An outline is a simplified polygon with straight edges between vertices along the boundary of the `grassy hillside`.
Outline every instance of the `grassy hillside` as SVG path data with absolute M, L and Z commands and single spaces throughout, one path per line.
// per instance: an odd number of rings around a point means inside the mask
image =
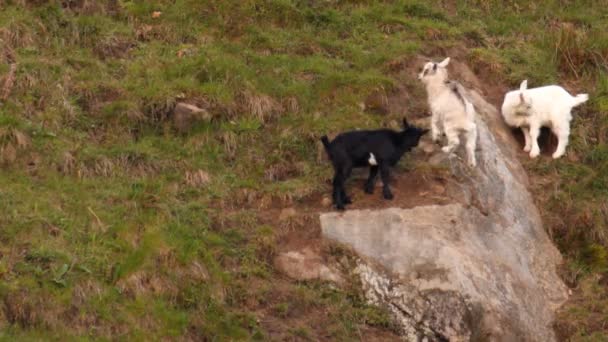
M 264 216 L 266 210 L 288 206 L 329 190 L 330 167 L 318 159 L 317 136 L 356 127 L 388 126 L 403 115 L 420 116 L 425 107 L 422 87 L 403 68 L 418 54 L 439 58 L 452 51 L 455 59 L 468 63 L 485 83 L 514 88 L 526 77 L 531 87 L 556 81 L 574 92 L 590 92 L 591 102 L 576 111 L 568 157 L 555 162 L 546 157 L 526 162 L 548 230 L 568 260 L 563 278 L 577 290 L 560 318 L 560 335 L 576 339 L 606 338 L 608 249 L 608 17 L 606 1 L 494 1 L 323 1 L 319 0 L 35 1 L 0 1 L 0 339 L 37 338 L 202 339 L 343 339 L 393 336 L 387 313 L 364 304 L 356 285 L 340 290 L 320 282 L 292 282 L 275 271 L 271 262 L 290 227 Z M 372 94 L 390 94 L 401 86 L 411 95 L 404 112 L 381 115 L 360 105 Z M 209 122 L 194 122 L 186 134 L 171 127 L 171 111 L 179 100 L 205 107 L 214 118 Z

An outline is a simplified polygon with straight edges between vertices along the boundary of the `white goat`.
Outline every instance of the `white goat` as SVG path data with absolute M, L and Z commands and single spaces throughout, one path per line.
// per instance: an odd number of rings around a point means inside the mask
M 506 93 L 502 107 L 502 115 L 508 125 L 521 128 L 525 138 L 524 152 L 530 152 L 530 157 L 535 158 L 541 153 L 537 142 L 541 127 L 550 127 L 552 131 L 558 138 L 558 146 L 552 156 L 555 160 L 562 156 L 565 152 L 570 132 L 571 111 L 573 107 L 580 105 L 588 100 L 588 94 L 580 94 L 574 97 L 569 94 L 563 87 L 552 85 L 535 88 L 527 89 L 527 79 L 520 84 L 520 89 Z
M 441 149 L 446 153 L 451 153 L 460 144 L 459 137 L 460 133 L 464 132 L 466 139 L 466 146 L 468 161 L 468 165 L 472 167 L 476 166 L 475 152 L 477 136 L 477 128 L 475 122 L 475 111 L 471 102 L 465 98 L 463 87 L 456 82 L 449 82 L 446 68 L 451 58 L 448 57 L 440 63 L 429 62 L 425 64 L 418 78 L 425 84 L 428 96 L 428 101 L 431 111 L 431 131 L 433 141 L 437 142 L 441 134 L 441 128 L 445 133 L 449 143 Z

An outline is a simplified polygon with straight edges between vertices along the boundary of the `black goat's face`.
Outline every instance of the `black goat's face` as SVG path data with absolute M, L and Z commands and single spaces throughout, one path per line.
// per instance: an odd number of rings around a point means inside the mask
M 423 129 L 416 127 L 412 126 L 408 126 L 402 133 L 404 138 L 402 142 L 402 147 L 409 151 L 410 150 L 418 145 L 420 140 L 422 136 L 423 136 L 430 131 L 427 129 Z

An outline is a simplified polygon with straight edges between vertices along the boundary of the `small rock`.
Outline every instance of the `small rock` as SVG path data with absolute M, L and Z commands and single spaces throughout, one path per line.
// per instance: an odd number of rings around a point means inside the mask
M 279 216 L 279 220 L 282 221 L 286 220 L 297 215 L 297 211 L 293 208 L 286 208 L 282 209 L 280 214 Z
M 324 207 L 330 207 L 332 204 L 332 199 L 328 197 L 323 197 L 323 199 L 321 201 L 321 205 Z
M 437 166 L 444 165 L 448 165 L 449 157 L 449 155 L 440 151 L 438 152 L 433 155 L 428 159 L 428 163 L 431 165 Z
M 315 253 L 309 248 L 305 248 L 300 251 L 291 251 L 283 253 L 276 257 L 274 262 L 275 267 L 291 278 L 298 280 L 308 280 L 317 279 L 334 282 L 340 285 L 344 281 L 341 275 L 324 264 L 322 263 L 322 259 L 319 255 Z
M 418 146 L 424 153 L 429 154 L 433 153 L 435 150 L 435 145 L 431 142 L 424 141 L 420 141 Z
M 177 103 L 174 109 L 173 120 L 175 127 L 180 133 L 184 133 L 188 131 L 195 122 L 202 120 L 207 121 L 211 119 L 211 116 L 206 110 L 190 104 L 184 103 Z

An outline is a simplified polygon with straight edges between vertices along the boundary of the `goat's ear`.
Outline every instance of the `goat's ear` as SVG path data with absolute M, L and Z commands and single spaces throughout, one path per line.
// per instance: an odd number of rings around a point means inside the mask
M 444 68 L 448 66 L 446 65 L 448 65 L 450 61 L 450 57 L 447 57 L 447 58 L 443 60 L 443 61 L 438 64 L 438 66 Z
M 406 119 L 407 118 L 403 118 L 402 125 L 403 123 L 403 128 L 406 129 L 410 126 L 409 125 Z
M 523 91 L 527 89 L 527 80 L 525 80 L 521 82 L 520 87 L 520 91 Z
M 520 104 L 524 104 L 525 103 L 525 99 L 523 93 L 521 93 L 519 94 Z

